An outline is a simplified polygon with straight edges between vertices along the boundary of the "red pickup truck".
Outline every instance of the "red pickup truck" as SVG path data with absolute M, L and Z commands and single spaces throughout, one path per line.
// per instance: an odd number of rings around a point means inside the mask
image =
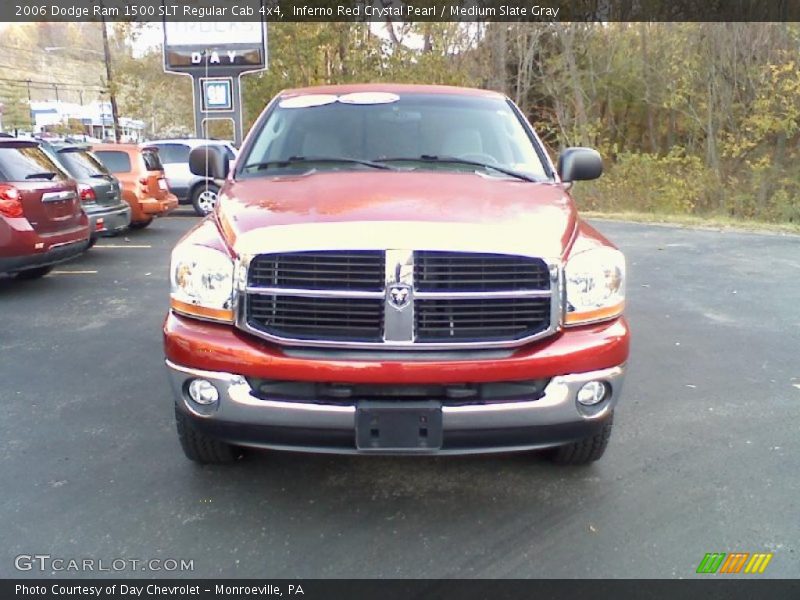
M 210 146 L 197 147 L 190 156 L 192 172 L 224 181 L 215 213 L 192 229 L 173 249 L 171 265 L 171 308 L 164 324 L 165 355 L 174 393 L 178 435 L 187 458 L 204 464 L 235 461 L 247 447 L 324 452 L 376 454 L 449 454 L 547 449 L 556 462 L 581 465 L 601 458 L 609 440 L 614 408 L 620 396 L 629 348 L 629 329 L 624 317 L 625 261 L 620 251 L 577 215 L 567 184 L 600 176 L 603 162 L 595 151 L 581 147 L 564 150 L 556 167 L 519 109 L 505 96 L 489 91 L 435 86 L 359 85 L 288 90 L 278 95 L 258 118 L 232 169 L 225 154 Z

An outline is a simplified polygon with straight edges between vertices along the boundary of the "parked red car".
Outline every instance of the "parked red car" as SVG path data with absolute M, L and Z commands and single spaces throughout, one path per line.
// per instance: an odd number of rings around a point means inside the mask
M 75 182 L 33 141 L 2 138 L 0 142 L 0 274 L 14 274 L 21 279 L 31 279 L 45 276 L 58 263 L 79 255 L 88 248 L 90 237 L 89 219 L 83 211 Z

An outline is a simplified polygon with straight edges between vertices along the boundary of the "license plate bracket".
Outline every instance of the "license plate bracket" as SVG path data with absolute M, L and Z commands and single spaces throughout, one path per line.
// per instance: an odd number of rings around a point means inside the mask
M 436 401 L 360 401 L 356 408 L 356 447 L 362 451 L 387 452 L 430 452 L 441 448 L 443 435 L 441 403 Z

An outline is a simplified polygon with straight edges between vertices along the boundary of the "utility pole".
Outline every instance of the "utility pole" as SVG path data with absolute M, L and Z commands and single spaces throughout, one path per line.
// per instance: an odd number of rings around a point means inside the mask
M 115 142 L 119 143 L 121 136 L 115 91 L 115 87 L 112 76 L 111 59 L 106 24 L 105 17 L 102 17 L 101 21 L 103 42 L 107 81 L 112 112 L 114 135 Z
M 36 123 L 32 105 L 31 84 L 31 79 L 26 80 L 28 103 L 30 123 L 30 128 L 32 134 L 35 128 Z

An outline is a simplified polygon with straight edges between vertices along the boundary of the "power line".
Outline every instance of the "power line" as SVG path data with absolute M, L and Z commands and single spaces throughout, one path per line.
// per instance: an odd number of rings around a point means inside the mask
M 22 81 L 18 81 L 17 86 L 40 90 L 47 89 L 61 88 L 67 91 L 78 91 L 91 93 L 99 88 L 98 84 L 70 81 L 32 81 L 28 83 L 28 76 L 37 69 L 35 64 L 27 68 L 22 68 L 18 65 L 0 64 L 0 69 L 19 73 Z M 38 63 L 41 59 L 52 65 L 55 61 L 51 60 L 58 58 L 60 68 L 46 68 L 54 75 L 63 74 L 63 71 L 76 71 L 75 63 L 81 62 L 85 67 L 85 62 L 66 57 L 56 57 L 49 54 L 40 57 L 31 50 L 0 44 L 0 49 L 12 49 L 10 56 L 15 64 L 21 55 L 14 55 L 12 51 L 27 52 L 31 59 L 19 59 L 24 62 Z M 5 81 L 7 85 L 14 85 L 14 80 L 0 78 L 0 81 Z M 98 70 L 96 79 L 92 77 L 96 81 L 101 78 Z
M 47 51 L 38 49 L 34 50 L 26 48 L 0 44 L 0 49 L 22 52 L 43 58 L 47 58 L 60 61 L 66 60 L 79 63 L 86 64 L 85 60 L 76 57 L 64 56 L 62 52 L 60 55 L 55 55 Z M 102 58 L 98 57 L 96 63 L 101 64 L 102 62 Z
M 108 89 L 103 87 L 93 86 L 92 87 L 76 88 L 65 87 L 58 83 L 47 83 L 49 84 L 33 83 L 29 84 L 25 81 L 13 80 L 6 80 L 0 77 L 0 80 L 5 86 L 21 88 L 25 88 L 30 87 L 31 89 L 42 90 L 52 90 L 56 88 L 67 92 L 71 92 L 75 93 L 80 92 L 88 92 L 107 93 Z
M 27 75 L 31 71 L 24 69 L 11 65 L 0 63 L 0 68 L 19 72 Z M 89 84 L 66 82 L 56 82 L 63 86 L 80 87 L 90 86 L 93 84 Z M 22 81 L 27 81 L 28 79 L 26 76 Z M 51 83 L 46 81 L 42 83 Z
M 24 82 L 7 82 L 1 79 L 0 80 L 4 86 L 11 88 L 24 90 L 28 88 L 32 90 L 41 91 L 49 91 L 60 90 L 67 93 L 74 94 L 86 93 L 89 94 L 99 94 L 104 95 L 108 93 L 107 89 L 98 87 L 77 89 L 75 88 L 66 88 L 56 84 L 49 85 L 33 84 L 29 85 Z
M 92 91 L 107 92 L 107 88 L 99 86 L 85 85 L 59 81 L 45 81 L 25 79 L 13 79 L 0 77 L 0 81 L 10 85 L 16 85 L 22 87 L 30 86 L 31 88 L 42 89 L 51 89 L 58 87 L 68 91 Z

